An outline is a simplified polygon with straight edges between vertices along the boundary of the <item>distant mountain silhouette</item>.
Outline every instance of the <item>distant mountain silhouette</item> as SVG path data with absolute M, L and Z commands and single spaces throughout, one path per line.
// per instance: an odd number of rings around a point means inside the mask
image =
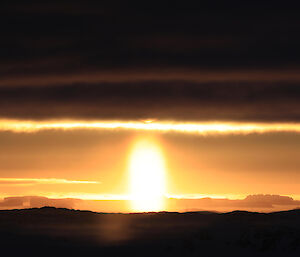
M 6 210 L 0 211 L 0 231 L 1 253 L 5 253 L 9 256 L 300 256 L 300 210 L 295 210 L 270 213 L 258 213 L 242 211 L 237 211 L 226 213 L 204 212 L 197 212 L 179 213 L 173 212 L 126 214 L 116 214 L 96 213 L 88 211 L 78 211 L 62 208 L 45 207 L 39 208 L 16 210 Z
M 197 211 L 204 210 L 224 212 L 232 211 L 237 209 L 241 210 L 265 212 L 270 212 L 286 210 L 300 208 L 300 201 L 287 196 L 263 194 L 259 194 L 255 195 L 249 195 L 243 199 L 226 199 L 208 198 L 210 197 L 193 199 L 181 198 L 165 198 L 165 207 L 167 211 Z M 50 206 L 58 208 L 62 208 L 97 211 L 110 212 L 130 212 L 130 203 L 126 200 L 86 200 L 70 198 L 56 199 L 38 196 L 20 196 L 16 197 L 7 197 L 0 201 L 0 209 L 40 208 L 46 206 Z

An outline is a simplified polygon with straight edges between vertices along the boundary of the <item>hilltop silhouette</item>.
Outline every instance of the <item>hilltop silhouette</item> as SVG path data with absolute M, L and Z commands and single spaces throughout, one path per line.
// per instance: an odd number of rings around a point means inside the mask
M 180 213 L 172 212 L 150 213 L 116 214 L 98 213 L 87 211 L 79 211 L 61 208 L 45 207 L 32 209 L 14 210 L 6 210 L 0 211 L 0 229 L 1 251 L 13 256 L 300 256 L 300 210 L 295 210 L 270 213 L 258 213 L 242 211 L 237 211 L 226 213 L 204 212 L 194 212 Z
M 300 201 L 287 196 L 262 194 L 258 194 L 256 195 L 249 195 L 243 199 L 235 199 L 235 200 L 223 198 L 211 198 L 207 197 L 190 199 L 186 198 L 166 198 L 165 201 L 166 206 L 165 207 L 167 211 L 177 211 L 182 212 L 207 210 L 221 212 L 227 212 L 235 210 L 242 210 L 258 212 L 270 212 L 288 210 L 300 208 Z M 0 201 L 0 210 L 15 209 L 39 208 L 47 206 L 72 209 L 108 212 L 130 212 L 130 204 L 128 200 L 87 200 L 71 198 L 55 199 L 38 196 L 20 196 L 16 197 L 7 197 Z

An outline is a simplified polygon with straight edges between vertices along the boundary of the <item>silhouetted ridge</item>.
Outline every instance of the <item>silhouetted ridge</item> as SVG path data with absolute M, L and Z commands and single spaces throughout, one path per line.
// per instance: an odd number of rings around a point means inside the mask
M 11 256 L 94 256 L 98 255 L 105 256 L 152 256 L 182 256 L 201 255 L 208 256 L 300 256 L 300 210 L 293 210 L 266 214 L 253 212 L 237 211 L 227 213 L 199 212 L 178 213 L 174 212 L 119 214 L 110 214 L 51 207 L 29 209 L 0 211 L 0 239 L 2 243 L 2 252 L 7 252 Z

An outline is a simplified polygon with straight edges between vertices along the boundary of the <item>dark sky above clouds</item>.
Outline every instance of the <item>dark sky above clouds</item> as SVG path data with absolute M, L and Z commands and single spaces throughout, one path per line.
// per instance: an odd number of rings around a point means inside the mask
M 129 4 L 123 1 L 96 2 L 80 1 L 21 1 L 17 4 L 11 2 L 3 3 L 0 12 L 1 35 L 0 50 L 0 116 L 7 118 L 28 118 L 35 119 L 52 118 L 137 119 L 151 117 L 162 119 L 191 120 L 282 121 L 299 121 L 300 117 L 300 33 L 299 7 L 283 3 L 254 3 L 250 0 L 239 3 L 209 4 L 202 3 L 188 5 L 181 2 L 141 4 Z

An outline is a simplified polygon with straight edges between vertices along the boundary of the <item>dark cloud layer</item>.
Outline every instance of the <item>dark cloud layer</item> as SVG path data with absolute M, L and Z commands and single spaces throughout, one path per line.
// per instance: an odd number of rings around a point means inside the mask
M 282 3 L 262 3 L 256 4 L 251 1 L 235 2 L 217 5 L 200 3 L 192 5 L 184 5 L 180 3 L 139 4 L 131 5 L 122 1 L 97 2 L 81 1 L 28 1 L 18 3 L 6 2 L 0 10 L 1 37 L 0 48 L 0 116 L 14 118 L 114 118 L 123 119 L 142 118 L 152 116 L 164 119 L 205 120 L 224 119 L 232 120 L 299 121 L 299 80 L 287 83 L 273 79 L 271 85 L 267 85 L 260 80 L 254 81 L 251 75 L 240 83 L 238 78 L 241 72 L 269 70 L 275 77 L 283 70 L 298 70 L 300 66 L 299 34 L 300 22 L 298 7 Z M 91 85 L 88 77 L 79 84 L 67 85 L 54 82 L 56 76 L 64 77 L 80 73 L 109 72 L 117 77 L 120 72 L 138 72 L 142 74 L 151 69 L 173 71 L 177 70 L 206 72 L 235 72 L 231 79 L 222 85 L 210 84 L 201 81 L 197 84 L 193 83 L 193 79 L 186 76 L 185 81 L 177 81 L 176 76 L 161 80 L 126 83 L 121 81 L 114 84 L 95 83 Z M 41 77 L 41 84 L 45 84 L 45 80 L 52 80 L 56 88 L 50 86 L 39 89 L 39 83 L 35 82 L 37 88 L 32 87 L 30 78 L 26 83 L 26 77 L 34 78 Z M 20 88 L 16 82 L 13 90 L 6 82 L 12 79 L 28 86 Z
M 227 120 L 250 121 L 300 121 L 300 87 L 298 83 L 284 82 L 276 83 L 246 82 L 206 83 L 195 83 L 184 81 L 150 81 L 146 82 L 86 84 L 78 84 L 58 86 L 30 87 L 0 87 L 0 116 L 11 118 L 55 118 L 130 119 L 155 117 L 161 119 L 198 120 Z
M 176 66 L 191 67 L 255 67 L 298 65 L 300 52 L 298 47 L 300 40 L 299 34 L 300 22 L 297 8 L 291 5 L 263 3 L 256 4 L 249 2 L 213 5 L 205 4 L 183 5 L 182 2 L 169 4 L 139 4 L 131 5 L 122 1 L 113 1 L 106 4 L 86 1 L 82 2 L 78 1 L 43 1 L 43 3 L 32 1 L 18 4 L 12 3 L 4 5 L 1 12 L 1 24 L 5 24 L 1 31 L 2 36 L 0 56 L 4 67 L 2 74 L 8 74 L 12 72 L 21 73 L 25 70 L 14 70 L 14 65 L 27 64 L 27 72 L 48 72 L 52 70 L 59 71 L 88 69 L 112 69 L 116 67 L 146 67 L 153 66 L 172 67 Z M 61 61 L 65 62 L 66 66 L 55 68 Z M 37 63 L 44 61 L 44 66 Z M 47 58 L 51 61 L 46 65 Z

